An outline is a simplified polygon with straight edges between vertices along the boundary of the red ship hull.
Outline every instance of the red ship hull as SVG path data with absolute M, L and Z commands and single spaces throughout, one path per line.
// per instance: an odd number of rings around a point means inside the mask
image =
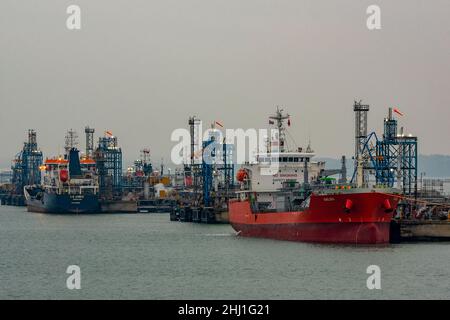
M 392 216 L 392 212 L 396 209 L 399 198 L 392 194 L 373 192 L 357 192 L 319 195 L 312 194 L 309 208 L 303 211 L 295 212 L 280 212 L 264 213 L 252 212 L 250 201 L 231 200 L 229 204 L 230 224 L 242 236 L 268 238 L 282 240 L 327 243 L 365 244 L 384 244 L 389 243 L 390 223 Z

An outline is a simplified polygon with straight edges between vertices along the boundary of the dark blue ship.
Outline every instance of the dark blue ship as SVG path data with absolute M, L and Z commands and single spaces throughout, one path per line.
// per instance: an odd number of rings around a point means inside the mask
M 67 159 L 60 158 L 52 159 L 47 159 L 41 169 L 44 172 L 41 185 L 24 186 L 24 192 L 28 211 L 32 212 L 53 213 L 96 213 L 100 212 L 100 207 L 98 191 L 99 191 L 98 178 L 96 174 L 96 164 L 94 160 L 86 158 L 80 160 L 79 156 L 79 152 L 76 148 L 72 148 L 68 154 Z

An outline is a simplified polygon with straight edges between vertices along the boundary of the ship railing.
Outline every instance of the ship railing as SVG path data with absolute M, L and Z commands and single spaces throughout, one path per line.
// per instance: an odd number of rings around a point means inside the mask
M 99 187 L 94 185 L 89 185 L 83 186 L 85 185 L 80 185 L 78 186 L 69 186 L 68 189 L 68 193 L 71 194 L 80 194 L 78 195 L 85 194 L 97 194 L 98 192 Z
M 43 185 L 43 187 L 45 190 L 46 191 L 50 193 L 57 194 L 58 194 L 58 192 L 59 188 L 57 186 L 51 185 Z
M 356 188 L 357 186 L 356 184 L 346 183 L 339 183 L 337 184 L 313 184 L 310 186 L 312 190 L 348 190 Z

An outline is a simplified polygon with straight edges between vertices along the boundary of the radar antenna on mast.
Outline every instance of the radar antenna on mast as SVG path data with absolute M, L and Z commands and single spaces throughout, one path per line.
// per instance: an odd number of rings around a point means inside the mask
M 279 131 L 279 149 L 280 153 L 285 152 L 286 142 L 286 129 L 284 125 L 285 120 L 289 121 L 290 117 L 290 115 L 282 112 L 285 111 L 278 106 L 275 114 L 271 116 L 269 116 L 269 119 L 275 120 L 275 122 L 269 120 L 269 124 L 275 124 Z

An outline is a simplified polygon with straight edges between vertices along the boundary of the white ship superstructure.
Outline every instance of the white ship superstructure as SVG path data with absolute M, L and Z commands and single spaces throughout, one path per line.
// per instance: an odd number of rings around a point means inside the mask
M 250 191 L 258 198 L 258 202 L 264 202 L 269 204 L 269 208 L 275 207 L 276 201 L 276 194 L 283 186 L 287 182 L 301 185 L 305 182 L 310 183 L 317 181 L 322 171 L 325 170 L 325 162 L 312 160 L 315 154 L 310 145 L 305 149 L 297 147 L 295 151 L 291 151 L 286 144 L 286 139 L 285 135 L 286 129 L 284 125 L 286 119 L 290 125 L 290 119 L 288 114 L 284 114 L 282 109 L 277 108 L 276 114 L 270 117 L 270 124 L 274 124 L 278 130 L 278 142 L 276 146 L 268 145 L 267 152 L 256 154 L 256 163 L 250 163 L 243 165 L 240 171 L 244 189 Z M 279 150 L 279 152 L 273 152 L 273 150 Z

